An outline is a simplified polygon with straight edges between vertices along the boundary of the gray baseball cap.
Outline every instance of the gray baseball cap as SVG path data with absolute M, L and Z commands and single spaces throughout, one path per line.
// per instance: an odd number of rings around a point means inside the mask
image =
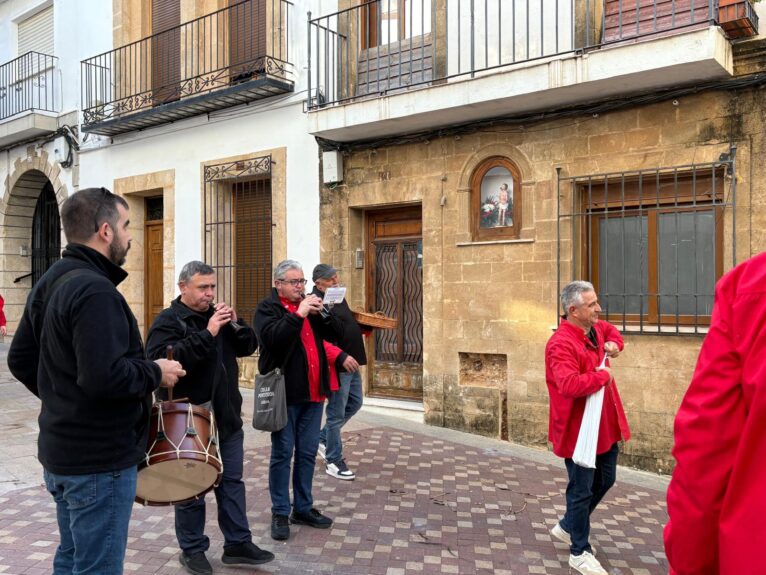
M 316 282 L 317 279 L 329 279 L 337 274 L 337 270 L 329 264 L 320 263 L 313 269 L 312 276 L 312 281 Z

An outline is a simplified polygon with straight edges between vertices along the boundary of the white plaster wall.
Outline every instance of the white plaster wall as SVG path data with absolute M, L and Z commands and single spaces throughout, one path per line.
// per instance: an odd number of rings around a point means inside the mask
M 302 262 L 308 273 L 319 260 L 319 214 L 318 151 L 314 138 L 308 135 L 302 96 L 290 96 L 276 102 L 220 111 L 210 117 L 202 116 L 147 131 L 124 135 L 110 143 L 91 138 L 80 154 L 80 187 L 103 186 L 113 188 L 114 179 L 170 169 L 175 169 L 176 273 L 186 261 L 202 258 L 201 166 L 203 162 L 282 147 L 287 149 L 286 185 L 287 189 L 287 234 L 288 256 Z

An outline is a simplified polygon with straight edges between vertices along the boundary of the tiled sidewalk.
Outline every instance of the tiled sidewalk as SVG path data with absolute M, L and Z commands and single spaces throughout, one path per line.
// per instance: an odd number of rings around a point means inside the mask
M 481 437 L 471 445 L 446 440 L 451 434 L 420 433 L 407 427 L 401 430 L 390 427 L 367 427 L 345 434 L 345 456 L 357 474 L 357 481 L 345 482 L 328 477 L 318 459 L 314 485 L 315 505 L 336 520 L 331 531 L 293 526 L 290 540 L 280 544 L 269 538 L 270 504 L 267 489 L 268 446 L 248 449 L 246 455 L 248 511 L 255 542 L 276 553 L 277 559 L 260 570 L 225 568 L 220 562 L 222 542 L 216 523 L 214 497 L 208 494 L 208 534 L 213 542 L 208 556 L 217 574 L 252 573 L 359 575 L 472 574 L 568 574 L 566 545 L 552 542 L 548 531 L 563 510 L 564 466 L 512 455 L 494 446 L 498 443 L 486 439 L 489 449 L 481 449 Z M 664 491 L 624 483 L 619 481 L 593 516 L 592 540 L 604 565 L 614 575 L 642 575 L 668 573 L 662 547 L 662 526 L 666 520 Z M 41 486 L 11 491 L 0 496 L 0 573 L 16 575 L 41 575 L 49 573 L 58 538 L 53 502 Z M 184 572 L 179 564 L 171 509 L 135 506 L 125 567 L 126 573 L 171 574 Z

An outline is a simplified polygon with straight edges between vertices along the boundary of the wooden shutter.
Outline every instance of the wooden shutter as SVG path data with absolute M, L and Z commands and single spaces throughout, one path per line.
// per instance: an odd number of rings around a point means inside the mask
M 235 240 L 234 253 L 234 267 L 236 291 L 231 303 L 242 317 L 250 322 L 254 315 L 258 302 L 271 294 L 272 278 L 272 224 L 271 201 L 271 178 L 263 178 L 258 180 L 234 183 L 232 189 L 234 201 Z
M 54 55 L 54 29 L 53 6 L 47 8 L 24 20 L 18 24 L 18 55 L 20 56 L 28 52 L 33 51 L 48 55 Z
M 153 96 L 155 105 L 178 100 L 177 88 L 180 81 L 180 0 L 152 0 L 152 78 Z
M 230 0 L 229 21 L 230 38 L 229 47 L 229 58 L 231 69 L 231 79 L 232 83 L 249 79 L 257 72 L 262 72 L 264 68 L 263 58 L 266 54 L 266 0 L 246 0 L 245 2 Z

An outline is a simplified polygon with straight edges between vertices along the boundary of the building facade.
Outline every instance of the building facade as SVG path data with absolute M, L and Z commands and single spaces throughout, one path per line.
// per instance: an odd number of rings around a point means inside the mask
M 0 290 L 5 300 L 5 311 L 11 333 L 18 321 L 31 286 L 59 256 L 64 241 L 59 220 L 59 205 L 79 186 L 78 143 L 80 89 L 79 82 L 80 60 L 90 53 L 111 47 L 111 5 L 97 0 L 78 2 L 74 0 L 4 0 L 0 6 L 0 183 Z
M 626 340 L 626 351 L 613 365 L 634 436 L 623 448 L 627 465 L 667 473 L 672 469 L 672 424 L 709 322 L 715 281 L 733 265 L 765 249 L 762 224 L 766 182 L 759 158 L 764 153 L 763 40 L 754 35 L 762 5 L 743 2 L 748 17 L 733 27 L 712 3 L 694 1 L 683 9 L 665 1 L 544 3 L 471 2 L 456 0 L 380 1 L 367 4 L 348 2 L 312 20 L 310 129 L 322 146 L 324 165 L 333 167 L 320 190 L 322 258 L 339 267 L 354 291 L 352 304 L 368 311 L 381 310 L 400 319 L 397 330 L 377 332 L 371 343 L 365 384 L 367 395 L 422 401 L 426 422 L 532 445 L 546 446 L 548 411 L 543 349 L 559 318 L 559 289 L 572 278 L 593 281 L 604 309 L 602 317 L 619 326 Z
M 318 147 L 308 132 L 303 111 L 306 87 L 306 29 L 289 0 L 203 1 L 156 0 L 148 1 L 114 0 L 114 49 L 83 61 L 83 130 L 92 139 L 82 147 L 82 185 L 108 185 L 131 204 L 134 246 L 126 266 L 130 274 L 123 290 L 143 329 L 147 329 L 156 314 L 175 296 L 178 271 L 185 262 L 200 258 L 217 269 L 217 298 L 232 304 L 242 318 L 251 323 L 257 302 L 270 292 L 273 265 L 288 256 L 313 266 L 318 260 Z M 253 385 L 255 360 L 247 359 L 240 371 L 242 385 Z

